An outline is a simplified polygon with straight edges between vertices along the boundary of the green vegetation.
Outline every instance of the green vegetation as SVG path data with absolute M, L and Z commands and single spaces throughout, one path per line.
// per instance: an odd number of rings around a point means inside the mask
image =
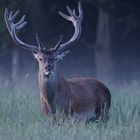
M 140 90 L 139 83 L 134 81 L 130 84 L 124 84 L 118 88 L 111 85 L 110 84 L 110 88 L 112 93 L 112 104 L 110 112 L 110 118 L 107 124 L 101 123 L 103 122 L 86 124 L 82 122 L 78 124 L 74 124 L 73 120 L 63 119 L 61 115 L 56 120 L 52 126 L 50 124 L 45 116 L 41 113 L 39 103 L 39 96 L 37 88 L 37 83 L 33 83 L 29 81 L 25 80 L 20 83 L 15 87 L 12 86 L 6 83 L 0 83 L 4 85 L 0 90 L 0 140 L 87 140 L 119 140 L 138 140 L 140 136 L 140 103 L 140 96 L 139 92 Z

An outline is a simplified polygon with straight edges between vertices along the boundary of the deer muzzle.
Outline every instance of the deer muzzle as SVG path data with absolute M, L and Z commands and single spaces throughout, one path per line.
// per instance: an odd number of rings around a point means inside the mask
M 44 75 L 47 76 L 51 75 L 51 72 L 47 71 L 46 72 L 45 70 Z
M 44 73 L 45 77 L 49 78 L 53 76 L 54 74 L 54 72 L 52 71 L 45 71 Z

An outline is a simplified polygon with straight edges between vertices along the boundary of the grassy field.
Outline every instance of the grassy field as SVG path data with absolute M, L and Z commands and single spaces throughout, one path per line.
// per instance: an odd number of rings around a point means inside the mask
M 140 87 L 138 82 L 134 81 L 130 84 L 123 84 L 120 86 L 118 88 L 112 85 L 109 85 L 112 95 L 112 103 L 110 113 L 110 119 L 106 125 L 101 122 L 96 124 L 94 123 L 86 124 L 83 122 L 74 125 L 73 120 L 68 120 L 67 118 L 64 122 L 61 114 L 52 126 L 49 124 L 45 116 L 41 113 L 39 103 L 39 96 L 36 82 L 32 87 L 32 82 L 23 81 L 22 83 L 17 83 L 19 84 L 15 87 L 8 84 L 1 82 L 0 93 L 0 140 L 136 140 L 140 139 Z

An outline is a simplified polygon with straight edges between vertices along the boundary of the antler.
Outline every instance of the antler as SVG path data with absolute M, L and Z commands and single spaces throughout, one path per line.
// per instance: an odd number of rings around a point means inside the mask
M 42 45 L 39 45 L 40 44 L 41 44 L 39 39 L 37 35 L 36 34 L 37 43 L 38 41 L 39 49 L 38 48 L 37 46 L 30 45 L 25 43 L 18 38 L 16 33 L 20 31 L 27 23 L 27 21 L 25 21 L 25 15 L 23 15 L 23 16 L 20 21 L 19 21 L 16 23 L 14 23 L 14 21 L 19 12 L 18 10 L 14 15 L 12 11 L 10 11 L 10 14 L 7 8 L 5 10 L 4 17 L 6 24 L 7 27 L 9 32 L 10 32 L 10 34 L 14 42 L 19 46 L 25 49 L 27 49 L 33 51 L 37 51 L 39 50 L 41 46 Z
M 55 50 L 60 51 L 64 51 L 69 49 L 70 43 L 71 45 L 74 41 L 78 40 L 81 34 L 81 24 L 83 17 L 83 11 L 81 5 L 80 1 L 78 4 L 79 15 L 77 17 L 75 9 L 71 10 L 68 5 L 67 7 L 66 7 L 70 16 L 67 15 L 59 11 L 59 14 L 64 18 L 67 20 L 72 22 L 75 29 L 75 31 L 73 35 L 69 41 L 63 44 L 59 44 L 61 43 L 61 38 L 57 46 L 56 48 L 55 46 Z
M 14 42 L 19 46 L 25 49 L 27 49 L 33 51 L 38 51 L 43 50 L 42 42 L 41 41 L 38 36 L 38 34 L 36 34 L 36 38 L 38 45 L 39 46 L 30 45 L 22 41 L 18 38 L 17 33 L 18 32 L 27 24 L 27 21 L 25 21 L 25 14 L 21 19 L 21 20 L 16 23 L 14 23 L 14 21 L 19 12 L 18 10 L 14 15 L 12 11 L 10 11 L 10 14 L 7 8 L 5 10 L 4 17 L 6 24 L 7 27 Z M 75 31 L 73 35 L 69 41 L 63 44 L 61 44 L 62 40 L 62 36 L 61 35 L 60 39 L 56 45 L 53 49 L 48 50 L 48 52 L 51 51 L 59 51 L 57 52 L 65 51 L 69 49 L 70 45 L 71 44 L 79 38 L 81 34 L 81 24 L 83 17 L 83 13 L 80 1 L 78 4 L 79 15 L 77 17 L 75 9 L 71 10 L 68 5 L 67 7 L 66 7 L 70 15 L 70 16 L 67 15 L 59 11 L 59 14 L 64 18 L 67 20 L 72 22 L 75 29 Z

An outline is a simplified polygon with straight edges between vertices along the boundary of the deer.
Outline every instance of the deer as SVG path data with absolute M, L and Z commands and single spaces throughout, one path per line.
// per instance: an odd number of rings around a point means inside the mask
M 90 119 L 99 120 L 100 118 L 103 120 L 109 117 L 109 111 L 111 103 L 111 94 L 108 88 L 101 82 L 93 78 L 83 78 L 85 77 L 67 79 L 62 76 L 58 73 L 57 67 L 57 63 L 65 57 L 70 51 L 73 43 L 79 39 L 81 34 L 81 25 L 83 17 L 83 12 L 82 7 L 80 1 L 78 4 L 78 15 L 75 9 L 71 10 L 70 6 L 66 6 L 69 15 L 65 14 L 61 11 L 57 12 L 66 20 L 71 22 L 74 27 L 74 32 L 71 38 L 66 42 L 62 44 L 62 34 L 57 44 L 53 48 L 47 49 L 44 47 L 37 33 L 35 34 L 36 40 L 37 45 L 31 45 L 24 42 L 19 38 L 17 34 L 27 23 L 25 20 L 25 15 L 16 23 L 14 23 L 15 19 L 19 13 L 19 11 L 14 13 L 6 8 L 4 15 L 4 19 L 8 30 L 12 38 L 14 43 L 18 46 L 24 49 L 31 51 L 37 60 L 39 64 L 39 72 L 38 77 L 40 94 L 39 95 L 40 99 L 40 103 L 41 109 L 45 116 L 50 116 L 55 114 L 58 109 L 65 114 L 71 114 L 69 115 L 78 120 L 92 120 Z

